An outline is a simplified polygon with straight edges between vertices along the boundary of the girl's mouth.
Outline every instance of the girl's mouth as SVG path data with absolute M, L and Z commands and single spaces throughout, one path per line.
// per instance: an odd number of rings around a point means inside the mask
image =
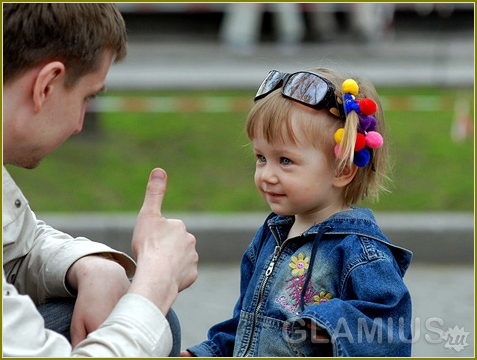
M 268 191 L 264 191 L 265 196 L 268 198 L 277 200 L 278 199 L 285 197 L 285 194 L 282 194 Z

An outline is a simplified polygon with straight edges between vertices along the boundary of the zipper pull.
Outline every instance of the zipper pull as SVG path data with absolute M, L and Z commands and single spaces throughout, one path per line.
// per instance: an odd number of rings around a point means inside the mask
M 266 277 L 269 277 L 271 274 L 274 268 L 276 262 L 279 256 L 280 250 L 280 246 L 277 245 L 274 250 L 274 255 L 266 271 Z

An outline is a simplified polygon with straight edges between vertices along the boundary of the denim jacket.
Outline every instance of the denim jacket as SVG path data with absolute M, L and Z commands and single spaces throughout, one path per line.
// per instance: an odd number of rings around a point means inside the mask
M 188 349 L 194 355 L 203 357 L 224 356 L 290 357 L 295 356 L 411 356 L 411 300 L 409 292 L 402 279 L 411 261 L 412 253 L 405 249 L 392 245 L 380 230 L 371 211 L 364 208 L 353 209 L 335 214 L 325 221 L 315 225 L 300 236 L 286 240 L 289 231 L 294 221 L 294 217 L 271 214 L 258 232 L 243 256 L 241 266 L 240 294 L 231 319 L 213 326 L 209 331 L 207 340 Z M 327 333 L 331 340 L 317 340 L 312 335 L 316 330 L 306 327 L 308 322 L 313 322 Z

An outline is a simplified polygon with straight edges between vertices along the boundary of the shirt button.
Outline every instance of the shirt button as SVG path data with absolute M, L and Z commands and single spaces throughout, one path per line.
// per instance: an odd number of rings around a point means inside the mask
M 20 208 L 21 204 L 21 201 L 18 199 L 16 199 L 15 202 L 15 206 L 18 208 Z

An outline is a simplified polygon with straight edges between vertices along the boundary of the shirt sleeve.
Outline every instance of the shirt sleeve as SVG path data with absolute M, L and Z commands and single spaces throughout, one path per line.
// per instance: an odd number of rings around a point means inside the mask
M 130 257 L 123 253 L 112 249 L 104 244 L 81 237 L 74 238 L 67 234 L 49 226 L 42 221 L 38 220 L 28 204 L 27 200 L 3 166 L 3 181 L 2 218 L 3 266 L 7 281 L 15 286 L 20 294 L 28 294 L 37 306 L 49 298 L 73 296 L 66 285 L 66 274 L 71 265 L 81 257 L 94 254 L 110 254 L 114 260 L 123 266 L 128 276 L 132 277 L 135 270 L 135 262 Z
M 144 297 L 136 294 L 125 294 L 121 299 L 106 321 L 94 332 L 90 333 L 86 339 L 79 344 L 73 351 L 73 356 L 92 357 L 143 357 L 147 356 L 158 357 L 167 357 L 172 348 L 172 336 L 169 324 L 163 314 L 154 304 Z
M 72 356 L 93 357 L 165 357 L 170 353 L 172 346 L 172 336 L 168 322 L 159 309 L 151 302 L 142 296 L 134 294 L 127 294 L 120 300 L 111 314 L 101 326 L 73 349 L 65 337 L 53 331 L 44 328 L 44 322 L 35 305 L 28 296 L 19 294 L 14 286 L 8 283 L 2 270 L 3 309 L 2 324 L 3 356 L 22 357 L 68 357 Z
M 4 272 L 2 270 L 2 298 L 3 302 L 2 311 L 2 342 L 3 356 L 22 357 L 42 357 L 46 356 L 65 357 L 71 353 L 71 346 L 66 338 L 50 330 L 45 329 L 43 319 L 29 296 L 19 294 L 14 286 L 10 284 L 6 281 Z

